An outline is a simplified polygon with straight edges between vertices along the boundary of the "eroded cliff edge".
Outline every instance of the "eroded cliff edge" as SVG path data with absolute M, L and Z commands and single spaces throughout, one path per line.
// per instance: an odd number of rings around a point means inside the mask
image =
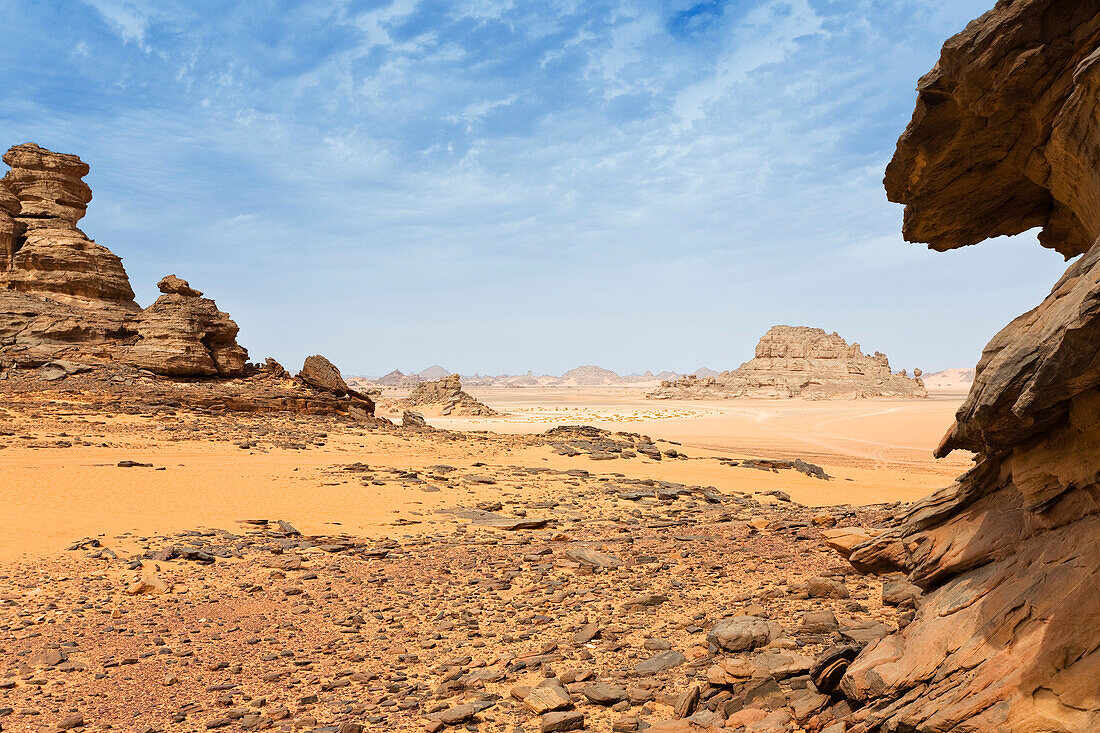
M 945 250 L 1041 226 L 1040 243 L 1076 259 L 1043 302 L 1002 329 L 984 350 L 973 387 L 937 455 L 963 448 L 977 453 L 976 466 L 953 485 L 915 505 L 897 528 L 854 550 L 850 559 L 859 568 L 875 572 L 903 571 L 928 593 L 911 625 L 864 650 L 848 669 L 839 687 L 849 699 L 865 705 L 848 718 L 849 731 L 1082 732 L 1100 730 L 1100 419 L 1100 61 L 1100 5 L 1053 0 L 1004 0 L 945 44 L 938 65 L 920 81 L 917 108 L 884 179 L 889 199 L 905 205 L 905 238 Z

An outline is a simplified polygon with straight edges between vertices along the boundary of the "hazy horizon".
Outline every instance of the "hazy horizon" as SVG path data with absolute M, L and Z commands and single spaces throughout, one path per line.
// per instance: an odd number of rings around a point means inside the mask
M 583 363 L 620 372 L 732 370 L 750 357 L 757 340 L 772 324 L 815 325 L 888 355 L 894 370 L 972 368 L 989 338 L 1013 317 L 1037 304 L 1066 266 L 1057 254 L 1039 248 L 1031 234 L 940 255 L 901 241 L 901 208 L 886 202 L 881 176 L 913 108 L 916 80 L 935 64 L 942 41 L 989 8 L 989 0 L 967 0 L 935 7 L 916 0 L 812 0 L 455 4 L 412 0 L 261 4 L 100 0 L 72 3 L 15 1 L 0 11 L 12 33 L 2 52 L 6 103 L 0 113 L 0 148 L 28 141 L 80 156 L 91 165 L 92 204 L 80 227 L 123 257 L 141 304 L 153 301 L 157 279 L 170 272 L 188 280 L 233 317 L 254 362 L 270 356 L 295 369 L 307 354 L 323 353 L 348 374 L 384 374 L 401 364 L 443 364 L 463 374 L 560 373 Z

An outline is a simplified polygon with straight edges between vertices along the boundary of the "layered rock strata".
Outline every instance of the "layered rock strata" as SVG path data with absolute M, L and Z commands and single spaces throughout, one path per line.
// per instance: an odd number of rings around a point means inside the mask
M 290 376 L 272 361 L 265 368 L 247 364 L 248 352 L 236 342 L 238 327 L 216 304 L 174 274 L 159 281 L 160 297 L 144 311 L 137 303 L 120 257 L 90 239 L 77 226 L 93 195 L 83 180 L 90 168 L 76 156 L 56 153 L 30 143 L 15 146 L 2 156 L 11 169 L 0 181 L 0 377 L 14 369 L 23 372 L 18 379 L 5 379 L 5 386 L 15 392 L 79 374 L 82 394 L 114 394 L 118 385 L 132 382 L 138 369 L 167 378 L 245 379 L 236 384 L 211 383 L 204 388 L 168 390 L 188 404 L 243 409 L 279 409 L 372 416 L 374 405 L 369 396 Z M 152 394 L 155 386 L 146 383 L 141 390 Z M 99 385 L 99 379 L 115 380 L 115 385 Z
M 38 364 L 51 359 L 101 358 L 113 353 L 132 336 L 127 323 L 140 310 L 119 257 L 92 241 L 76 226 L 92 196 L 82 178 L 89 168 L 75 156 L 54 153 L 31 143 L 12 147 L 2 158 L 12 168 L 0 181 L 0 368 L 6 363 Z
M 902 630 L 866 648 L 847 670 L 839 689 L 863 707 L 850 716 L 848 731 L 1075 733 L 1100 729 L 1100 432 L 1100 173 L 1100 6 L 1051 0 L 1005 0 L 946 43 L 938 65 L 920 81 L 916 114 L 901 139 L 885 180 L 889 199 L 905 205 L 905 237 L 945 250 L 1041 226 L 1040 243 L 1077 259 L 1038 307 L 1014 320 L 988 344 L 977 367 L 974 385 L 936 455 L 962 448 L 976 453 L 976 466 L 953 485 L 915 505 L 897 527 L 852 549 L 850 559 L 860 570 L 903 573 L 926 593 L 914 620 Z
M 235 343 L 239 327 L 209 299 L 203 298 L 201 292 L 194 289 L 185 281 L 171 274 L 158 282 L 162 295 L 136 318 L 134 325 L 139 340 L 126 352 L 125 361 L 161 374 L 177 376 L 238 376 L 244 373 L 248 355 L 246 350 Z
M 494 416 L 500 414 L 462 390 L 461 377 L 457 374 L 452 374 L 441 379 L 433 381 L 421 382 L 406 399 L 399 401 L 402 408 L 413 408 L 417 411 L 446 416 Z
M 656 399 L 713 399 L 736 398 L 771 399 L 801 398 L 808 399 L 851 399 L 873 397 L 921 398 L 928 396 L 917 369 L 916 378 L 909 378 L 904 371 L 894 375 L 886 355 L 877 352 L 872 356 L 863 353 L 858 343 L 849 344 L 836 333 L 830 334 L 819 328 L 774 326 L 760 340 L 755 351 L 755 357 L 735 370 L 724 372 L 715 377 L 687 376 L 675 381 L 662 381 L 659 387 L 647 396 Z

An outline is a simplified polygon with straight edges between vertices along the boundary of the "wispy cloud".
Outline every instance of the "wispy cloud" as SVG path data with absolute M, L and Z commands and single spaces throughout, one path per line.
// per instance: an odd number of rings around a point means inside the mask
M 881 195 L 881 172 L 912 109 L 915 80 L 934 63 L 941 40 L 985 9 L 988 0 L 931 5 L 921 0 L 574 1 L 290 0 L 87 0 L 82 4 L 17 0 L 0 8 L 0 23 L 16 29 L 0 52 L 2 141 L 34 140 L 88 159 L 95 197 L 84 228 L 124 256 L 140 296 L 149 299 L 155 279 L 171 269 L 191 278 L 242 323 L 242 338 L 258 358 L 270 352 L 290 362 L 320 349 L 353 371 L 368 372 L 438 361 L 469 371 L 551 370 L 593 360 L 619 369 L 729 367 L 742 361 L 759 332 L 776 320 L 813 322 L 888 351 L 898 364 L 965 365 L 993 330 L 1040 295 L 1060 263 L 1026 244 L 977 248 L 969 264 L 1009 257 L 1006 288 L 977 290 L 927 292 L 928 279 L 898 276 L 898 262 L 953 283 L 966 274 L 943 274 L 956 260 L 930 256 L 898 242 L 900 212 Z M 924 309 L 920 320 L 898 323 L 896 303 L 867 303 L 866 293 L 882 293 Z M 932 331 L 964 309 L 978 314 L 958 339 Z

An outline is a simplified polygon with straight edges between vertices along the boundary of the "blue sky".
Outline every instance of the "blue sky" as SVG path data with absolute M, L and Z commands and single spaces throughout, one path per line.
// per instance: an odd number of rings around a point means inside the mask
M 591 362 L 619 371 L 731 369 L 750 357 L 757 338 L 772 324 L 817 325 L 890 355 L 894 368 L 972 366 L 990 335 L 1043 297 L 1066 265 L 1027 234 L 941 255 L 900 240 L 901 208 L 885 201 L 881 174 L 913 109 L 915 81 L 935 63 L 942 42 L 992 5 L 991 0 L 791 0 L 452 2 L 429 0 L 156 0 L 10 0 L 0 7 L 0 25 L 11 30 L 0 48 L 0 146 L 31 141 L 84 158 L 95 199 L 81 228 L 123 257 L 141 303 L 152 302 L 157 278 L 175 272 L 211 297 L 241 325 L 241 340 L 256 361 L 271 354 L 292 368 L 319 351 L 353 375 L 442 364 L 463 373 L 552 372 Z

